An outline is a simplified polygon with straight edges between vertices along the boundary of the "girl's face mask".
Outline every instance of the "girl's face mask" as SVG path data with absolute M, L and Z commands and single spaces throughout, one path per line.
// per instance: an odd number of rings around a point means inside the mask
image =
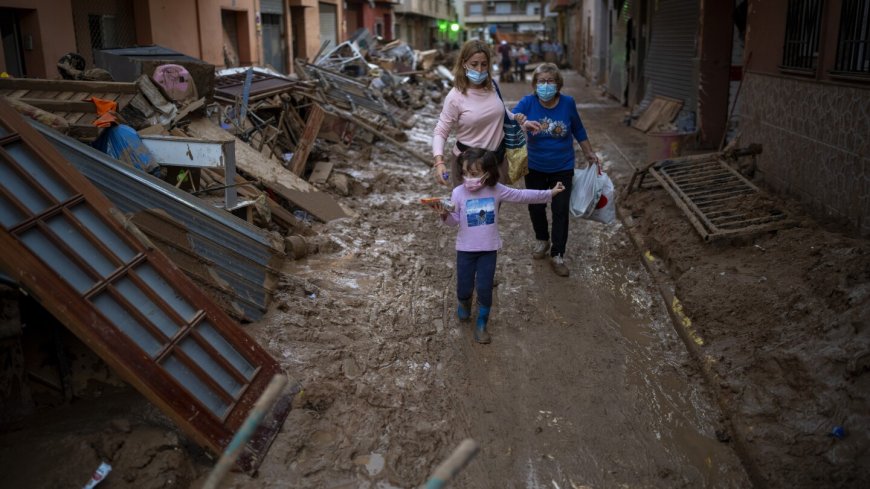
M 479 85 L 483 83 L 487 79 L 488 75 L 488 71 L 477 71 L 466 67 L 466 75 L 470 82 L 475 85 Z
M 536 86 L 536 94 L 542 101 L 547 102 L 553 99 L 557 92 L 557 88 L 555 84 L 546 84 L 538 83 Z
M 463 177 L 464 179 L 464 185 L 467 190 L 471 192 L 475 192 L 483 187 L 483 183 L 487 175 L 480 177 L 471 177 L 467 176 Z

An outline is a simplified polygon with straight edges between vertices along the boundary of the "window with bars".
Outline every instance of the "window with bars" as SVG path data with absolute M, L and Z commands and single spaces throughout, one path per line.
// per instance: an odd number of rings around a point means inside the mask
M 837 51 L 834 69 L 835 73 L 870 75 L 870 0 L 843 0 L 841 11 L 837 47 Z
M 817 67 L 819 42 L 821 27 L 821 9 L 823 4 L 823 0 L 789 0 L 787 10 L 785 37 L 783 49 L 782 68 L 806 71 L 814 71 Z

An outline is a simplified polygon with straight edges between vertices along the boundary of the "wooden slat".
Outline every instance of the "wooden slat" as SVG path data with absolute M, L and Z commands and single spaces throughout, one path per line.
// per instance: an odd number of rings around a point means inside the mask
M 304 171 L 307 160 L 310 153 L 313 148 L 315 141 L 325 117 L 325 112 L 316 104 L 311 107 L 303 134 L 290 163 L 290 169 L 297 175 L 301 176 Z
M 96 113 L 96 106 L 91 102 L 67 100 L 43 99 L 39 98 L 22 97 L 17 100 L 42 109 L 53 112 L 69 112 Z
M 136 83 L 93 81 L 52 80 L 34 79 L 11 78 L 0 79 L 0 89 L 29 90 L 77 91 L 80 92 L 94 92 L 127 93 L 134 94 L 139 92 Z

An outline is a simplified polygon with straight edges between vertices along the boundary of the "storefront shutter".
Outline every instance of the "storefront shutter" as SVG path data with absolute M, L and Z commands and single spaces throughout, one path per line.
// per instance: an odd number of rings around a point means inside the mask
M 700 10 L 698 0 L 657 0 L 658 7 L 653 13 L 649 54 L 644 64 L 647 84 L 646 102 L 655 95 L 660 95 L 684 100 L 683 112 L 696 112 L 698 93 L 697 64 L 697 38 Z
M 270 14 L 274 14 L 283 15 L 284 12 L 283 7 L 283 0 L 261 0 L 260 5 L 260 9 L 261 13 Z
M 321 45 L 325 41 L 330 41 L 327 49 L 334 47 L 338 44 L 337 27 L 337 10 L 335 4 L 319 3 L 320 38 Z

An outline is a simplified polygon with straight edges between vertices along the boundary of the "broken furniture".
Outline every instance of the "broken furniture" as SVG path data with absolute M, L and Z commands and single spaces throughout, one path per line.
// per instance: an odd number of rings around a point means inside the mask
M 277 197 L 287 202 L 290 206 L 299 208 L 324 222 L 340 218 L 353 216 L 353 212 L 343 206 L 330 195 L 317 189 L 291 172 L 287 171 L 280 163 L 263 155 L 248 144 L 236 144 L 236 169 L 258 180 Z M 186 130 L 194 137 L 215 141 L 232 140 L 233 136 L 208 119 L 200 118 L 191 122 Z
M 278 281 L 277 271 L 284 256 L 282 238 L 247 223 L 164 181 L 135 169 L 97 150 L 36 123 L 32 123 L 57 150 L 69 162 L 107 197 L 113 205 L 126 215 L 182 270 L 204 290 L 214 297 L 218 304 L 230 315 L 242 321 L 258 321 L 266 311 Z
M 644 188 L 645 177 L 648 173 L 665 189 L 705 241 L 755 234 L 794 225 L 794 221 L 757 187 L 725 161 L 760 154 L 762 150 L 760 145 L 752 145 L 748 148 L 719 153 L 714 153 L 655 161 L 634 173 L 628 187 L 629 192 L 633 191 L 636 183 L 638 188 Z
M 317 91 L 331 104 L 367 119 L 375 125 L 386 125 L 396 129 L 408 129 L 414 126 L 416 118 L 413 113 L 397 107 L 388 106 L 381 95 L 358 80 L 337 72 L 296 59 L 297 72 L 306 79 L 317 81 Z M 383 123 L 377 120 L 383 118 Z
M 227 211 L 235 213 L 238 208 L 237 203 L 237 194 L 235 184 L 235 140 L 213 141 L 173 136 L 151 135 L 142 135 L 141 140 L 160 166 L 172 166 L 188 168 L 223 168 L 225 180 L 225 192 L 224 207 Z
M 282 373 L 279 364 L 234 322 L 131 223 L 44 138 L 5 102 L 0 101 L 0 248 L 0 268 L 99 355 L 114 370 L 168 416 L 195 441 L 216 455 L 224 450 L 274 375 Z M 289 411 L 293 393 L 285 393 L 247 447 L 242 466 L 252 470 L 259 465 Z

